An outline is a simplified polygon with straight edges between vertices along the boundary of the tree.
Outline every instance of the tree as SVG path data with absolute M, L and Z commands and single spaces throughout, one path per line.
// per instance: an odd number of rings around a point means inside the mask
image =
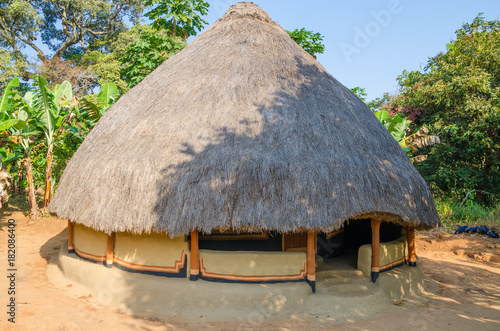
M 20 59 L 16 60 L 11 53 L 8 52 L 3 49 L 0 49 L 0 91 L 2 91 L 10 80 L 14 77 L 18 77 L 22 75 L 22 70 L 19 68 L 26 68 L 27 64 L 24 59 Z
M 0 2 L 0 46 L 2 47 L 4 54 L 7 53 L 8 60 L 3 62 L 2 71 L 7 67 L 24 77 L 27 77 L 27 56 L 20 50 L 27 45 L 32 47 L 39 55 L 43 55 L 43 51 L 39 47 L 35 45 L 36 35 L 42 22 L 41 17 L 30 1 L 14 0 L 6 0 Z M 5 77 L 3 83 L 10 81 L 11 77 Z
M 426 125 L 434 133 L 440 136 L 442 143 L 431 147 L 428 151 L 429 156 L 427 161 L 416 166 L 431 186 L 445 192 L 461 195 L 473 189 L 498 195 L 500 191 L 500 62 L 500 21 L 487 21 L 479 14 L 471 23 L 464 24 L 456 33 L 456 39 L 447 46 L 447 51 L 429 59 L 427 66 L 421 71 L 404 72 L 398 79 L 401 93 L 395 102 L 401 108 L 401 112 L 413 120 L 416 126 Z M 485 195 L 478 197 L 485 203 L 488 202 Z
M 376 111 L 381 110 L 386 107 L 383 106 L 390 105 L 395 97 L 391 96 L 390 94 L 386 92 L 381 98 L 377 98 L 366 103 L 371 110 L 375 112 Z
M 190 36 L 196 35 L 197 31 L 201 30 L 207 22 L 200 18 L 208 13 L 209 4 L 201 0 L 148 0 L 145 5 L 156 6 L 144 15 L 154 21 L 151 25 L 154 30 L 142 34 L 139 40 L 134 42 L 128 46 L 125 53 L 120 59 L 122 63 L 122 68 L 120 71 L 122 77 L 128 84 L 129 89 L 141 81 L 150 73 L 166 60 L 180 51 L 186 46 L 185 40 Z
M 141 0 L 47 0 L 2 0 L 0 4 L 0 45 L 11 57 L 10 61 L 4 65 L 8 67 L 13 65 L 25 80 L 33 78 L 37 73 L 28 66 L 28 54 L 22 50 L 27 47 L 35 51 L 39 60 L 43 63 L 52 58 L 63 58 L 70 57 L 75 54 L 83 54 L 88 46 L 100 38 L 114 34 L 126 29 L 125 19 L 127 18 L 135 22 L 139 19 L 139 15 L 144 8 Z M 43 43 L 54 53 L 51 57 L 45 53 L 38 39 L 40 35 Z
M 125 21 L 127 17 L 133 21 L 137 21 L 143 8 L 140 0 L 95 0 L 91 1 L 83 0 L 74 0 L 70 1 L 64 0 L 38 0 L 34 2 L 36 8 L 43 14 L 44 21 L 41 27 L 41 35 L 44 42 L 54 52 L 54 57 L 62 58 L 65 55 L 69 48 L 78 45 L 83 49 L 88 45 L 92 43 L 99 38 L 122 31 L 126 28 Z
M 47 81 L 49 85 L 55 85 L 62 81 L 68 81 L 74 88 L 74 93 L 79 96 L 82 96 L 91 93 L 96 86 L 95 78 L 93 76 L 86 66 L 81 65 L 72 61 L 63 60 L 57 57 L 50 59 L 43 62 L 39 67 L 39 72 L 43 73 L 43 77 Z
M 148 25 L 137 24 L 128 30 L 101 38 L 89 45 L 87 51 L 81 56 L 75 56 L 74 59 L 79 66 L 86 68 L 86 73 L 93 78 L 92 84 L 94 88 L 98 86 L 113 82 L 118 88 L 121 93 L 125 93 L 129 88 L 129 84 L 124 80 L 124 76 L 121 72 L 129 63 L 120 61 L 125 55 L 128 47 L 135 42 L 139 41 L 143 35 L 155 33 L 154 29 Z M 168 36 L 166 32 L 160 31 L 158 33 L 164 36 Z
M 355 88 L 350 88 L 351 92 L 352 92 L 359 98 L 364 102 L 366 101 L 366 97 L 367 95 L 366 90 L 365 88 L 357 87 L 353 87 Z
M 121 60 L 126 66 L 120 71 L 128 83 L 129 87 L 133 87 L 145 78 L 150 73 L 166 60 L 184 48 L 187 44 L 180 39 L 167 36 L 163 36 L 157 33 L 143 35 L 140 40 L 130 45 Z
M 307 52 L 316 58 L 316 54 L 323 54 L 325 47 L 322 42 L 324 37 L 319 33 L 315 33 L 304 28 L 299 29 L 295 29 L 294 31 L 287 31 L 290 37 L 298 44 Z
M 152 26 L 157 30 L 162 30 L 169 31 L 169 36 L 174 37 L 180 37 L 186 40 L 189 36 L 193 36 L 197 34 L 197 31 L 201 31 L 204 26 L 208 24 L 202 17 L 208 14 L 209 3 L 202 0 L 147 0 L 145 4 L 148 6 L 153 6 L 155 7 L 144 15 L 153 21 Z

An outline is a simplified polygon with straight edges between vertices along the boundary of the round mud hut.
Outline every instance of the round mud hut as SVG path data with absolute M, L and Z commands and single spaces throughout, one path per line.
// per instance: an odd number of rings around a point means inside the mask
M 227 13 L 179 53 L 168 60 L 123 96 L 99 121 L 68 164 L 48 211 L 68 221 L 68 252 L 86 260 L 134 272 L 207 281 L 252 283 L 307 282 L 315 289 L 316 255 L 320 256 L 333 267 L 337 262 L 360 270 L 374 282 L 381 271 L 405 264 L 416 265 L 414 230 L 435 228 L 440 221 L 427 185 L 398 144 L 363 102 L 327 72 L 315 58 L 303 50 L 264 10 L 249 1 L 231 5 Z

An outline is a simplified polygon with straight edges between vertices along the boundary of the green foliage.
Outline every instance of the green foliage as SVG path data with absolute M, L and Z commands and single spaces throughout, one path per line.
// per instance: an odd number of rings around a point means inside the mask
M 58 129 L 54 134 L 52 177 L 55 189 L 58 182 L 68 162 L 81 144 L 86 136 L 97 122 L 111 106 L 118 100 L 121 95 L 114 83 L 107 83 L 100 87 L 100 92 L 96 95 L 89 95 L 82 98 L 81 102 L 81 106 L 68 104 L 64 99 L 70 95 L 67 92 L 61 100 L 63 100 L 62 105 L 68 109 L 65 113 L 75 114 L 72 121 L 63 121 L 64 129 Z M 32 160 L 33 162 L 33 171 L 36 187 L 43 187 L 45 179 L 45 174 L 47 163 L 47 155 L 49 144 L 39 141 L 33 152 Z M 64 83 L 57 87 L 56 85 L 56 92 L 64 88 Z
M 84 97 L 81 101 L 83 106 L 79 114 L 82 120 L 88 121 L 86 124 L 87 127 L 92 128 L 97 122 L 118 99 L 121 95 L 117 87 L 114 83 L 106 83 L 100 87 L 102 88 L 99 93 L 95 98 L 88 96 Z
M 2 47 L 4 54 L 8 53 L 7 64 L 11 66 L 11 70 L 18 72 L 23 72 L 26 67 L 26 57 L 21 52 L 21 46 L 19 43 L 29 44 L 36 39 L 36 35 L 41 28 L 42 20 L 40 14 L 33 6 L 32 1 L 14 0 L 4 0 L 0 2 L 0 46 Z M 4 77 L 5 80 L 13 77 Z
M 0 91 L 5 87 L 7 83 L 11 81 L 14 77 L 18 77 L 23 75 L 23 73 L 27 66 L 27 62 L 21 58 L 16 59 L 13 54 L 8 52 L 4 49 L 0 49 Z
M 46 183 L 46 173 L 51 169 L 52 190 L 57 183 L 66 165 L 85 137 L 98 120 L 121 95 L 114 83 L 105 83 L 101 88 L 99 94 L 85 96 L 83 100 L 92 105 L 92 110 L 82 106 L 81 111 L 77 99 L 73 97 L 71 85 L 67 82 L 56 85 L 53 89 L 49 88 L 47 81 L 42 77 L 36 75 L 33 90 L 21 97 L 16 90 L 19 84 L 18 78 L 13 79 L 4 90 L 0 103 L 0 117 L 17 124 L 2 133 L 8 135 L 8 144 L 0 148 L 0 154 L 3 163 L 7 170 L 12 176 L 16 187 L 24 188 L 28 186 L 25 164 L 31 159 L 35 187 L 42 188 Z M 53 149 L 53 156 L 52 167 L 47 167 L 47 158 L 50 153 Z
M 2 99 L 2 108 L 9 117 L 11 121 L 14 120 L 19 121 L 20 125 L 13 126 L 9 129 L 10 139 L 10 147 L 6 149 L 3 149 L 2 160 L 3 163 L 13 162 L 22 157 L 29 156 L 31 152 L 32 143 L 34 142 L 34 136 L 38 135 L 42 132 L 36 129 L 37 124 L 33 112 L 33 93 L 27 93 L 24 99 L 13 89 L 18 86 L 18 79 L 14 78 L 8 85 L 4 93 L 4 97 Z M 11 96 L 5 99 L 5 94 L 10 95 Z
M 148 25 L 134 25 L 131 29 L 112 35 L 101 38 L 89 46 L 89 51 L 84 54 L 79 61 L 79 64 L 86 67 L 96 78 L 96 83 L 100 85 L 110 82 L 114 83 L 123 94 L 129 89 L 128 83 L 123 78 L 121 72 L 129 63 L 123 63 L 120 59 L 125 56 L 127 48 L 135 42 L 139 41 L 144 34 L 150 34 L 155 32 L 153 28 Z M 158 32 L 158 34 L 166 36 L 167 32 Z
M 6 87 L 3 92 L 0 102 L 0 146 L 2 146 L 15 143 L 11 136 L 13 130 L 18 130 L 23 129 L 26 125 L 26 119 L 17 117 L 17 118 L 13 115 L 14 111 L 14 106 L 16 101 L 17 93 L 14 88 L 19 86 L 19 82 L 18 78 L 14 78 Z
M 384 106 L 392 102 L 393 98 L 390 94 L 386 92 L 381 98 L 377 98 L 373 100 L 366 103 L 369 108 L 373 111 L 383 110 Z
M 500 21 L 487 21 L 479 15 L 472 23 L 464 24 L 456 33 L 457 39 L 448 45 L 446 53 L 431 58 L 423 71 L 404 72 L 398 79 L 401 93 L 395 102 L 404 114 L 418 126 L 424 125 L 441 138 L 442 143 L 431 147 L 424 151 L 429 154 L 427 161 L 416 166 L 432 188 L 441 190 L 450 194 L 461 194 L 473 189 L 489 192 L 495 195 L 500 194 L 500 77 Z M 478 199 L 485 203 L 490 202 L 479 194 Z
M 148 6 L 153 6 L 155 7 L 144 15 L 153 21 L 152 26 L 157 30 L 164 30 L 169 31 L 169 35 L 173 37 L 180 37 L 186 40 L 189 36 L 193 36 L 197 34 L 197 31 L 201 31 L 206 24 L 208 24 L 202 17 L 208 14 L 209 3 L 202 0 L 148 0 L 144 3 Z
M 97 97 L 97 100 L 102 108 L 106 110 L 102 113 L 104 113 L 110 106 L 112 104 L 117 100 L 120 94 L 115 84 L 111 83 L 107 83 L 102 86 L 101 87 L 100 91 Z
M 128 47 L 124 57 L 120 60 L 126 65 L 121 72 L 131 88 L 141 81 L 150 73 L 166 60 L 177 53 L 185 47 L 186 43 L 179 39 L 161 35 L 156 33 L 143 35 L 139 41 L 135 42 Z
M 420 128 L 417 132 L 411 135 L 407 136 L 407 133 L 412 122 L 397 114 L 383 110 L 379 110 L 374 113 L 376 117 L 400 145 L 412 162 L 421 162 L 427 160 L 427 155 L 422 155 L 416 156 L 413 154 L 423 147 L 440 143 L 439 137 L 426 135 L 430 132 L 428 129 L 424 127 Z
M 364 102 L 365 102 L 367 94 L 365 88 L 357 87 L 353 87 L 355 88 L 350 88 L 351 92 L 352 92 L 359 98 Z
M 65 130 L 57 134 L 54 146 L 54 152 L 52 166 L 52 172 L 53 188 L 56 189 L 62 174 L 67 164 L 78 148 L 84 140 L 84 136 L 76 135 L 69 131 Z M 33 174 L 35 187 L 40 188 L 44 188 L 47 162 L 47 155 L 48 149 L 47 145 L 43 143 L 39 143 L 34 147 L 31 158 L 33 169 Z
M 307 52 L 316 58 L 316 54 L 323 54 L 325 47 L 322 42 L 324 37 L 319 33 L 315 33 L 304 28 L 299 29 L 295 29 L 294 31 L 287 31 L 290 37 L 298 44 Z
M 107 82 L 113 82 L 118 87 L 120 91 L 125 92 L 129 89 L 127 82 L 122 78 L 121 71 L 123 69 L 123 65 L 118 54 L 116 53 L 103 53 L 99 51 L 92 51 L 84 55 L 83 61 L 88 65 L 88 69 L 96 78 L 96 83 L 101 85 Z
M 408 129 L 410 125 L 411 121 L 407 120 L 399 115 L 397 114 L 390 115 L 386 110 L 376 111 L 375 115 L 380 122 L 384 125 L 394 138 L 400 145 L 404 143 L 405 134 Z
M 500 228 L 500 202 L 492 203 L 492 208 L 479 202 L 474 198 L 469 199 L 460 207 L 461 200 L 448 197 L 438 197 L 435 200 L 437 210 L 443 223 L 443 226 L 449 230 L 455 231 L 459 225 L 477 226 L 484 225 L 499 232 Z
M 12 135 L 19 138 L 16 142 L 19 143 L 15 147 L 11 149 L 14 153 L 8 160 L 3 160 L 6 162 L 14 161 L 18 158 L 23 157 L 28 157 L 31 153 L 33 145 L 36 139 L 35 138 L 43 132 L 38 130 L 36 126 L 36 122 L 34 114 L 32 112 L 31 108 L 25 107 L 20 106 L 17 113 L 18 118 L 26 122 L 26 124 L 23 128 L 19 129 L 11 129 Z M 24 102 L 23 99 L 20 103 Z
M 62 124 L 66 115 L 65 108 L 68 105 L 67 100 L 71 100 L 72 94 L 71 86 L 67 81 L 60 85 L 57 85 L 54 91 L 50 90 L 47 82 L 42 76 L 36 76 L 34 79 L 35 93 L 26 96 L 28 103 L 32 102 L 32 112 L 37 122 L 38 128 L 44 132 L 49 146 L 53 144 L 54 140 L 54 135 Z
M 19 86 L 19 80 L 18 78 L 14 78 L 6 87 L 3 92 L 2 97 L 0 103 L 0 112 L 3 114 L 9 114 L 12 107 L 13 100 L 15 95 L 15 91 L 13 91 L 13 88 Z
M 35 187 L 38 188 L 43 189 L 45 185 L 45 176 L 47 160 L 47 154 L 48 148 L 46 144 L 40 143 L 35 145 L 32 152 L 31 156 L 30 156 L 32 164 L 33 169 L 33 178 Z M 56 163 L 55 159 L 52 163 Z
M 53 172 L 52 174 L 54 182 L 54 189 L 56 189 L 63 171 L 74 154 L 83 142 L 84 137 L 76 135 L 74 135 L 69 131 L 63 131 L 59 136 L 54 149 Z M 46 166 L 46 163 L 41 165 Z
M 2 0 L 0 4 L 0 86 L 5 84 L 15 76 L 22 76 L 26 81 L 36 75 L 51 58 L 59 58 L 78 62 L 85 52 L 88 46 L 100 39 L 112 35 L 116 36 L 120 31 L 126 30 L 126 19 L 137 22 L 143 9 L 143 0 L 137 0 L 30 0 Z M 30 59 L 33 51 L 42 63 L 41 67 L 30 66 Z M 51 53 L 47 54 L 46 48 L 50 49 Z M 40 39 L 44 46 L 40 46 Z M 24 51 L 27 47 L 30 51 Z
M 112 34 L 126 29 L 125 19 L 129 18 L 133 21 L 137 21 L 143 8 L 142 1 L 138 0 L 74 0 L 70 1 L 64 0 L 34 1 L 36 8 L 43 18 L 43 24 L 41 27 L 41 34 L 43 42 L 50 47 L 52 51 L 56 52 L 56 57 L 63 57 L 68 48 L 81 43 L 83 47 L 104 36 Z
M 71 0 L 5 0 L 0 3 L 0 92 L 13 77 L 21 77 L 28 82 L 41 72 L 50 84 L 66 80 L 72 83 L 75 92 L 80 96 L 107 82 L 114 82 L 121 92 L 125 92 L 142 79 L 168 57 L 182 48 L 184 44 L 176 40 L 177 36 L 184 40 L 203 28 L 207 23 L 203 18 L 208 12 L 209 3 L 201 0 Z M 145 5 L 151 6 L 147 16 L 153 20 L 154 27 L 138 25 Z M 35 64 L 28 55 L 34 51 L 39 62 Z M 128 47 L 138 52 L 137 57 L 127 52 Z M 135 25 L 130 30 L 126 24 L 127 20 Z M 143 55 L 151 57 L 151 61 L 144 61 Z M 175 39 L 170 40 L 166 39 L 167 35 Z

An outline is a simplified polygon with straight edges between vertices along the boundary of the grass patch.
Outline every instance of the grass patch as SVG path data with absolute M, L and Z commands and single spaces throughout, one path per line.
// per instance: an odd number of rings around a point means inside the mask
M 471 199 L 469 199 L 459 208 L 461 201 L 447 198 L 437 198 L 435 201 L 437 210 L 440 216 L 444 228 L 449 231 L 455 231 L 460 225 L 475 226 L 485 225 L 498 233 L 500 230 L 500 202 L 498 202 L 492 207 L 487 207 Z

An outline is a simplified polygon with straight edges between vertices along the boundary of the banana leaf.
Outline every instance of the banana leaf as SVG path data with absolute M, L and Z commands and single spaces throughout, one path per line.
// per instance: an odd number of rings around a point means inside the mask
M 16 76 L 16 78 L 12 79 L 9 83 L 5 89 L 3 94 L 2 97 L 0 105 L 0 111 L 3 113 L 7 112 L 10 106 L 9 104 L 11 99 L 16 93 L 13 89 L 14 87 L 18 87 L 19 85 L 19 80 Z
M 97 97 L 97 100 L 101 106 L 101 107 L 105 107 L 109 108 L 110 105 L 115 102 L 118 97 L 120 93 L 117 87 L 113 82 L 108 82 L 110 83 L 106 83 L 101 86 L 101 90 Z
M 40 76 L 36 76 L 34 79 L 37 92 L 33 97 L 33 112 L 39 124 L 40 128 L 42 128 L 50 144 L 52 143 L 53 135 L 57 129 L 56 125 L 59 118 L 59 111 L 55 102 L 55 97 L 51 90 L 48 88 L 48 84 L 46 80 Z
M 60 85 L 56 85 L 56 87 L 54 90 L 54 99 L 56 107 L 59 108 L 65 105 L 69 106 L 69 102 L 73 97 L 71 84 L 67 81 L 65 81 Z

